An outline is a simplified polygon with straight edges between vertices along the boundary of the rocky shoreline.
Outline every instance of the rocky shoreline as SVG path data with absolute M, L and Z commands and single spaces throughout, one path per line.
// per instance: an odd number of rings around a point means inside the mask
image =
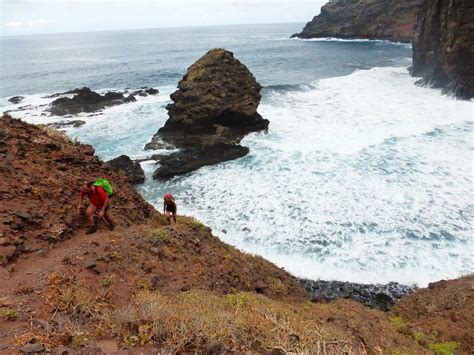
M 393 282 L 386 284 L 361 284 L 348 282 L 299 279 L 299 281 L 307 293 L 309 299 L 313 302 L 327 302 L 339 299 L 351 299 L 371 308 L 379 309 L 386 312 L 390 310 L 401 298 L 414 292 L 418 289 L 414 286 L 408 286 Z
M 301 38 L 303 39 L 332 37 L 344 39 L 369 39 L 386 40 L 400 42 L 412 42 L 416 21 L 416 15 L 423 0 L 392 1 L 390 0 L 334 0 L 321 7 L 321 13 L 308 22 L 302 31 L 291 36 L 293 38 Z

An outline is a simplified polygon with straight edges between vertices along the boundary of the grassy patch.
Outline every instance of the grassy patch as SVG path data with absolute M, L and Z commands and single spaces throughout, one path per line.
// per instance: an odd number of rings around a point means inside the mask
M 389 319 L 391 326 L 398 332 L 404 334 L 408 334 L 408 327 L 404 320 L 400 317 L 394 316 L 390 316 Z
M 12 321 L 17 319 L 18 318 L 18 314 L 16 310 L 15 309 L 7 308 L 0 308 L 0 318 L 3 319 Z
M 431 343 L 427 345 L 429 349 L 434 351 L 436 355 L 450 355 L 455 354 L 456 350 L 460 349 L 460 344 L 457 342 L 445 342 L 441 343 Z
M 155 228 L 150 231 L 150 239 L 155 243 L 166 243 L 169 239 L 169 235 L 168 231 L 161 228 Z
M 111 286 L 112 282 L 112 279 L 108 276 L 106 276 L 102 281 L 102 286 L 103 288 L 107 288 Z

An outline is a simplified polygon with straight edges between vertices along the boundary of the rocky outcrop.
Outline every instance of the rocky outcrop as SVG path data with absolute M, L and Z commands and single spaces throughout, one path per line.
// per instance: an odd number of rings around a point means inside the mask
M 321 13 L 306 25 L 301 33 L 294 34 L 292 37 L 304 38 L 324 38 L 331 37 L 347 39 L 353 39 L 357 38 L 372 39 L 408 42 L 412 41 L 416 20 L 416 14 L 423 0 L 407 0 L 403 1 L 383 0 L 334 0 L 329 2 L 321 8 Z
M 107 165 L 111 166 L 114 170 L 121 171 L 128 177 L 133 184 L 142 183 L 145 181 L 145 177 L 144 172 L 139 162 L 132 161 L 127 155 L 122 155 L 118 157 L 111 160 L 107 162 Z
M 112 203 L 112 212 L 119 227 L 142 223 L 156 213 L 151 205 L 145 202 L 129 183 L 123 174 L 119 174 L 94 156 L 94 149 L 88 145 L 82 145 L 71 140 L 64 134 L 46 126 L 34 126 L 4 115 L 0 120 L 0 265 L 17 257 L 22 254 L 47 250 L 51 244 L 58 243 L 70 237 L 85 225 L 85 221 L 77 213 L 77 197 L 83 182 L 105 177 L 110 181 L 114 189 L 114 195 Z
M 167 106 L 169 118 L 165 124 L 145 147 L 147 149 L 155 149 L 166 148 L 170 144 L 182 150 L 160 160 L 161 167 L 155 173 L 154 177 L 166 177 L 191 171 L 205 165 L 209 165 L 243 156 L 248 153 L 248 149 L 237 144 L 247 133 L 264 130 L 268 128 L 269 121 L 262 118 L 257 110 L 261 97 L 260 92 L 262 88 L 255 79 L 251 72 L 228 51 L 221 49 L 213 49 L 192 65 L 178 85 L 178 90 L 171 95 L 173 103 Z
M 362 284 L 347 282 L 314 280 L 301 279 L 300 282 L 305 289 L 310 299 L 314 302 L 329 301 L 337 299 L 351 299 L 372 308 L 378 309 L 384 311 L 389 311 L 395 304 L 399 300 L 404 296 L 410 294 L 416 290 L 416 287 L 403 285 L 393 282 L 386 284 Z
M 413 48 L 413 66 L 411 70 L 413 76 L 424 77 L 419 83 L 439 88 L 443 88 L 443 92 L 464 99 L 470 99 L 474 97 L 474 2 L 470 0 L 425 0 L 419 13 Z
M 78 92 L 71 98 L 65 97 L 61 97 L 53 101 L 50 106 L 50 110 L 51 114 L 61 116 L 72 114 L 77 114 L 83 112 L 93 112 L 114 106 L 136 101 L 135 97 L 132 95 L 125 97 L 121 92 L 108 92 L 103 95 L 93 91 L 86 87 L 83 88 L 76 91 Z

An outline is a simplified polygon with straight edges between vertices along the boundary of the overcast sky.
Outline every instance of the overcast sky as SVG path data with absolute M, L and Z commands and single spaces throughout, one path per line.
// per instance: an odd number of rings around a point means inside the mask
M 319 13 L 320 7 L 328 0 L 173 0 L 21 0 L 0 0 L 1 4 L 0 13 L 0 31 L 2 35 L 36 34 L 41 33 L 74 32 L 104 30 L 149 28 L 258 23 L 307 22 L 315 15 Z

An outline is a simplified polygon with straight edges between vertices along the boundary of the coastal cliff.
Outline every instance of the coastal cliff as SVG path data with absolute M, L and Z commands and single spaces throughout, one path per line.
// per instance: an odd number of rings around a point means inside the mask
M 308 299 L 296 278 L 262 258 L 244 253 L 214 237 L 210 229 L 193 218 L 178 215 L 178 223 L 168 227 L 165 219 L 133 189 L 129 179 L 96 157 L 92 147 L 72 140 L 62 133 L 48 127 L 32 125 L 4 115 L 0 124 L 0 353 L 86 353 L 97 354 L 124 353 L 191 353 L 214 354 L 241 352 L 278 354 L 283 353 L 405 353 L 416 354 L 446 349 L 470 354 L 474 348 L 473 300 L 474 276 L 437 283 L 401 299 L 394 309 L 388 313 L 366 307 L 350 299 L 328 300 Z M 85 235 L 85 219 L 76 212 L 77 194 L 82 181 L 106 176 L 115 188 L 110 212 L 116 220 L 116 229 L 110 232 L 103 223 L 95 235 Z
M 470 0 L 425 0 L 419 13 L 413 46 L 413 65 L 411 72 L 413 76 L 418 76 L 424 78 L 418 83 L 443 89 L 443 93 L 450 94 L 463 99 L 470 99 L 474 97 L 474 2 Z
M 321 13 L 308 22 L 301 33 L 294 34 L 292 37 L 307 39 L 312 38 L 322 38 L 331 37 L 347 39 L 354 39 L 359 38 L 409 42 L 412 40 L 416 22 L 416 14 L 423 0 L 409 0 L 403 1 L 381 0 L 334 0 L 329 2 L 321 8 Z

